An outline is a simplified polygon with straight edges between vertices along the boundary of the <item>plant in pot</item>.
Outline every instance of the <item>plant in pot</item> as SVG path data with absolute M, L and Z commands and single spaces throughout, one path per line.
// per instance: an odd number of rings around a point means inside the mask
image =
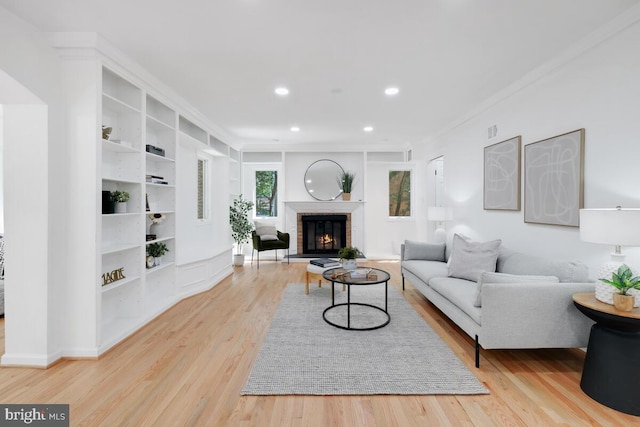
M 162 242 L 155 242 L 147 245 L 147 256 L 153 258 L 153 265 L 157 266 L 161 264 L 161 257 L 166 254 L 169 250 L 166 244 Z M 147 266 L 149 266 L 149 258 L 147 261 Z
M 336 179 L 339 187 L 342 191 L 342 199 L 346 201 L 350 200 L 353 183 L 355 182 L 355 173 L 347 172 L 343 171 Z
M 345 270 L 355 270 L 357 266 L 356 258 L 363 255 L 359 249 L 355 247 L 347 246 L 348 247 L 341 248 L 338 252 L 338 256 L 342 265 Z
M 110 198 L 111 202 L 115 203 L 115 213 L 126 213 L 127 209 L 127 202 L 130 198 L 130 194 L 126 191 L 117 190 L 110 192 Z
M 232 232 L 232 237 L 236 245 L 236 252 L 233 259 L 233 265 L 242 266 L 244 263 L 243 244 L 249 242 L 253 228 L 252 224 L 249 220 L 249 213 L 253 208 L 254 204 L 252 201 L 244 200 L 241 194 L 234 199 L 229 211 L 229 216 Z
M 611 280 L 603 278 L 598 279 L 603 282 L 613 286 L 620 292 L 612 294 L 615 308 L 622 311 L 629 311 L 633 308 L 635 301 L 635 296 L 628 293 L 631 289 L 640 289 L 640 276 L 634 276 L 631 270 L 627 265 L 623 264 L 618 268 L 617 272 L 612 274 Z

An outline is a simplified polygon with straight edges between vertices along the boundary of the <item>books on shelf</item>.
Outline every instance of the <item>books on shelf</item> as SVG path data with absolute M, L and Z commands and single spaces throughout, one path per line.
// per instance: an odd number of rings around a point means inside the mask
M 146 175 L 146 182 L 149 183 L 158 184 L 162 184 L 167 185 L 168 183 L 169 182 L 165 180 L 164 177 L 160 176 L 150 175 Z
M 338 260 L 327 258 L 323 258 L 319 259 L 314 259 L 310 260 L 310 264 L 325 268 L 328 267 L 339 266 L 340 264 Z

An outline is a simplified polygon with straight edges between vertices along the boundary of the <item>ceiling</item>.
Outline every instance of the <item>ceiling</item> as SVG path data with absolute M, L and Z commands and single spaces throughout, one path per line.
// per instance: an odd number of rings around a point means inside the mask
M 221 140 L 246 149 L 279 146 L 301 147 L 307 144 L 325 149 L 364 146 L 373 150 L 388 147 L 405 147 L 427 139 L 530 71 L 547 62 L 617 16 L 637 4 L 639 0 L 193 0 L 0 0 L 0 5 L 46 32 L 96 32 L 159 79 L 202 113 L 219 131 Z M 274 88 L 285 85 L 291 92 L 286 98 L 275 95 Z M 387 86 L 397 86 L 401 92 L 391 98 L 383 94 Z M 363 132 L 363 126 L 373 126 L 373 132 Z M 300 132 L 291 132 L 291 126 L 299 126 Z

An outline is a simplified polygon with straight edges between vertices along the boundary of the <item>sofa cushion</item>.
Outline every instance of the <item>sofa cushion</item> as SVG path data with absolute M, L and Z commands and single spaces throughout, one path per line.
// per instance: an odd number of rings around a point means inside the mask
M 477 282 L 481 273 L 485 271 L 496 272 L 496 263 L 498 256 L 501 240 L 497 240 L 486 242 L 477 242 L 456 233 L 453 238 L 452 250 L 449 262 L 448 276 L 458 278 L 465 279 Z
M 429 282 L 429 286 L 434 290 L 447 299 L 474 320 L 476 323 L 481 324 L 481 309 L 474 306 L 475 298 L 475 293 L 476 283 L 468 280 L 448 277 L 434 277 Z
M 262 241 L 278 240 L 277 231 L 275 225 L 260 221 L 254 221 L 257 236 L 258 235 Z
M 434 277 L 446 277 L 448 271 L 447 264 L 443 262 L 433 261 L 411 260 L 406 261 L 402 261 L 402 268 L 409 271 L 426 284 L 428 284 L 430 279 Z
M 507 249 L 501 248 L 498 258 L 496 271 L 503 273 L 521 275 L 535 275 L 554 276 L 558 278 L 560 282 L 573 282 L 577 283 L 589 281 L 588 274 L 588 268 L 584 263 L 577 261 L 556 261 L 517 252 Z
M 406 240 L 404 250 L 404 260 L 424 260 L 445 262 L 445 243 L 436 244 Z
M 481 307 L 481 297 L 482 287 L 484 283 L 505 283 L 522 284 L 535 282 L 544 283 L 559 283 L 558 277 L 554 276 L 523 275 L 518 275 L 502 273 L 483 272 L 478 281 L 476 287 L 474 306 Z

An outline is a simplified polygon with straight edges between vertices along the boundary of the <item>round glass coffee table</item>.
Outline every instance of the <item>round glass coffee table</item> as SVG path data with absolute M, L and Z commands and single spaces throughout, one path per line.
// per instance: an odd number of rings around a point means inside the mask
M 362 331 L 378 329 L 387 325 L 390 321 L 390 316 L 387 310 L 388 300 L 388 282 L 390 278 L 390 274 L 386 271 L 375 268 L 361 267 L 355 270 L 355 274 L 341 268 L 335 268 L 324 271 L 323 276 L 327 281 L 331 282 L 331 294 L 332 298 L 331 305 L 323 311 L 323 319 L 329 324 L 335 327 L 347 330 L 358 330 Z M 364 286 L 380 284 L 384 282 L 384 307 L 380 307 L 372 304 L 361 302 L 353 302 L 351 299 L 351 286 Z M 351 311 L 354 306 L 361 307 L 367 310 L 372 310 L 383 313 L 381 322 L 375 324 L 360 327 L 352 326 L 351 321 Z M 346 324 L 339 324 L 327 318 L 327 314 L 339 308 L 340 307 L 346 307 Z M 336 304 L 335 299 L 334 287 L 335 283 L 345 284 L 347 288 L 347 302 Z

